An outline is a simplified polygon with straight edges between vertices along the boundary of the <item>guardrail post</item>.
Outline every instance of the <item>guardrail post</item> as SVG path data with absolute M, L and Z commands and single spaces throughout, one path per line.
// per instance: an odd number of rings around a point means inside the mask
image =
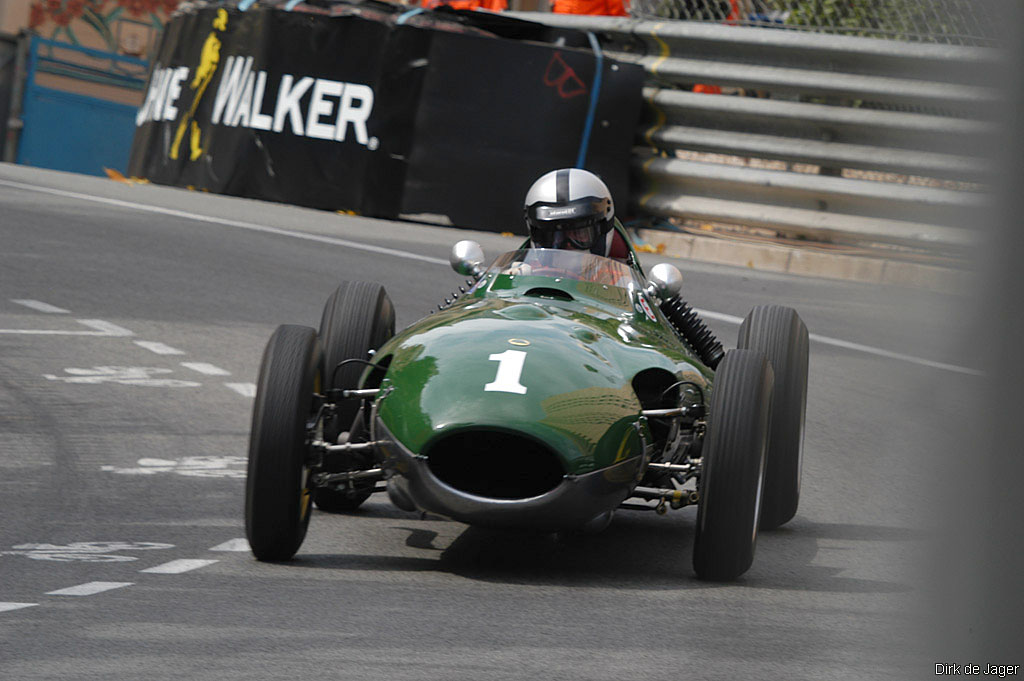
M 13 76 L 10 105 L 7 126 L 7 135 L 4 146 L 4 161 L 14 163 L 17 158 L 17 152 L 21 131 L 24 125 L 21 115 L 23 108 L 23 101 L 25 86 L 27 57 L 31 42 L 31 36 L 23 29 L 18 35 L 16 48 L 15 67 Z

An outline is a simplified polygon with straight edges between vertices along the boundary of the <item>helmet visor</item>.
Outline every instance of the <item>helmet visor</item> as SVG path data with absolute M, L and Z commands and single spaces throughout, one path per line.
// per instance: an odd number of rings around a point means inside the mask
M 534 240 L 538 247 L 545 248 L 580 250 L 589 251 L 601 234 L 601 229 L 599 223 L 582 226 L 572 226 L 568 228 L 537 233 Z
M 530 228 L 531 237 L 536 247 L 561 249 L 590 250 L 601 236 L 607 232 L 610 224 L 606 217 L 610 207 L 608 199 L 587 197 L 567 204 L 536 204 L 527 208 L 527 222 Z

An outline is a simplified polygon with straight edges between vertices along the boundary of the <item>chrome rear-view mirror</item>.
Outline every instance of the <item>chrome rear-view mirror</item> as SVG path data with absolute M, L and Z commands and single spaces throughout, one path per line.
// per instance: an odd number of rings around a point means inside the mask
M 478 277 L 483 273 L 484 254 L 481 246 L 477 242 L 469 240 L 461 240 L 454 245 L 450 257 L 450 263 L 454 271 L 462 275 Z
M 646 284 L 645 291 L 648 295 L 664 301 L 675 297 L 680 293 L 682 282 L 682 276 L 679 270 L 675 266 L 665 263 L 660 263 L 651 268 Z

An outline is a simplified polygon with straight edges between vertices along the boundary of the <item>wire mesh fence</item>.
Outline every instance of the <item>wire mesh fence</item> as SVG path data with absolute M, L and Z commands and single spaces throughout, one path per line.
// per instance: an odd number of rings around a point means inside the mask
M 994 45 L 999 19 L 992 3 L 982 0 L 632 0 L 630 14 L 637 18 L 662 18 L 808 30 L 840 34 L 959 45 Z

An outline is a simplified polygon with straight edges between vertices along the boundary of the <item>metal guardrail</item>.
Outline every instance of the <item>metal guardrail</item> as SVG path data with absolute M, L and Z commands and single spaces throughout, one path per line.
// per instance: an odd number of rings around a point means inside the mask
M 952 179 L 985 180 L 989 164 L 969 154 L 971 147 L 980 144 L 991 131 L 991 125 L 972 119 L 743 97 L 712 97 L 687 91 L 647 88 L 644 97 L 653 110 L 660 110 L 667 118 L 666 124 L 657 128 L 650 126 L 643 133 L 644 142 L 659 148 L 735 154 L 836 167 L 883 171 Z
M 998 91 L 986 85 L 987 73 L 999 66 L 1000 53 L 990 48 L 912 43 L 764 28 L 751 28 L 679 21 L 642 21 L 634 19 L 521 12 L 515 16 L 557 26 L 593 32 L 609 56 L 643 65 L 647 72 L 646 117 L 636 137 L 633 206 L 645 214 L 757 226 L 814 239 L 858 244 L 877 243 L 962 249 L 973 244 L 973 213 L 987 203 L 983 187 L 992 172 L 984 155 L 997 131 L 991 114 L 999 100 Z M 842 168 L 950 181 L 923 186 L 678 159 L 679 150 L 816 165 L 836 176 Z M 737 88 L 759 96 L 713 96 L 684 89 L 698 83 Z

